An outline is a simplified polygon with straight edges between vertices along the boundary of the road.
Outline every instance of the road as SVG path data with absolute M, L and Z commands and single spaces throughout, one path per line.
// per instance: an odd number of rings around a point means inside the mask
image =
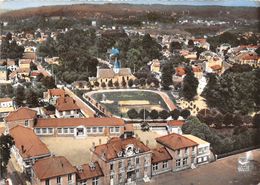
M 93 110 L 84 102 L 75 94 L 69 89 L 65 87 L 64 89 L 67 94 L 75 100 L 77 105 L 78 105 L 85 117 L 94 117 L 95 111 Z
M 249 172 L 238 172 L 238 161 L 239 157 L 244 157 L 247 155 L 244 153 L 230 156 L 216 161 L 212 163 L 200 166 L 195 169 L 190 169 L 183 171 L 171 173 L 171 172 L 156 176 L 153 177 L 150 183 L 146 183 L 142 182 L 137 185 L 228 185 L 226 184 L 233 185 L 257 185 L 260 181 L 260 149 L 252 150 L 253 160 L 249 163 L 253 166 Z

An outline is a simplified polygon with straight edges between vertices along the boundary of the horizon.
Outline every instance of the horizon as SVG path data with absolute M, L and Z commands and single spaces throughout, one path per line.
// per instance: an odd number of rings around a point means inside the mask
M 48 0 L 42 0 L 38 1 L 28 0 L 0 0 L 1 11 L 2 10 L 15 10 L 27 8 L 32 8 L 46 6 L 64 5 L 83 4 L 117 4 L 126 4 L 147 5 L 152 5 L 156 4 L 167 5 L 177 5 L 198 6 L 207 6 L 240 7 L 260 7 L 260 0 L 237 0 L 239 1 L 233 0 L 216 0 L 212 1 L 208 0 L 152 0 L 148 1 L 138 0 L 52 0 L 54 1 Z

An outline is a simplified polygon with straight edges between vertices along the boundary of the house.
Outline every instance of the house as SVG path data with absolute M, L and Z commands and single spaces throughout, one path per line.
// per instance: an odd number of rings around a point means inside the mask
M 172 158 L 172 165 L 171 167 L 172 171 L 177 171 L 189 168 L 196 162 L 196 158 L 197 148 L 198 144 L 190 139 L 179 134 L 173 133 L 168 135 L 167 135 L 156 138 L 157 143 L 165 147 L 167 151 L 168 151 Z
M 0 66 L 0 81 L 5 81 L 9 78 L 6 77 L 8 77 L 7 72 L 7 67 L 5 66 Z
M 153 176 L 156 175 L 170 171 L 171 171 L 172 163 L 172 158 L 170 154 L 166 149 L 165 147 L 158 147 L 160 148 L 153 149 L 152 152 L 152 160 L 151 158 L 152 164 L 152 174 Z
M 18 125 L 23 125 L 23 126 L 32 128 L 34 126 L 36 118 L 37 118 L 37 112 L 31 109 L 24 107 L 22 107 L 14 111 L 9 113 L 4 119 L 5 123 L 7 128 L 10 129 Z
M 260 67 L 260 56 L 259 56 L 254 52 L 247 52 L 243 53 L 238 54 L 240 55 L 235 56 L 235 62 L 239 64 L 248 64 L 253 67 Z
M 210 44 L 206 41 L 207 40 L 203 38 L 199 38 L 197 39 L 193 39 L 194 45 L 194 46 L 201 47 L 207 50 L 210 50 Z
M 44 92 L 44 100 L 49 103 L 53 105 L 55 105 L 58 98 L 61 97 L 65 97 L 65 91 L 62 89 L 48 89 L 48 91 L 46 92 Z
M 91 150 L 93 154 L 91 159 L 98 162 L 102 170 L 105 175 L 104 178 L 103 185 L 107 185 L 126 184 L 126 185 L 135 184 L 135 182 L 145 180 L 145 181 L 151 178 L 151 161 L 152 151 L 142 142 L 136 138 L 132 136 L 128 136 L 124 135 L 124 137 L 116 138 L 117 137 L 112 138 L 105 144 L 94 146 Z
M 207 142 L 195 136 L 191 135 L 182 135 L 185 137 L 197 143 L 198 144 L 197 151 L 196 160 L 196 164 L 199 165 L 207 163 L 209 163 L 210 159 L 210 143 Z
M 76 174 L 77 170 L 76 169 L 65 157 L 61 156 L 52 156 L 50 157 L 38 160 L 33 164 L 32 171 L 32 184 L 35 185 L 55 185 L 53 184 L 62 185 L 76 185 Z
M 192 66 L 192 70 L 194 74 L 195 77 L 199 79 L 201 79 L 203 75 L 203 70 L 198 66 Z M 183 78 L 186 74 L 186 72 L 185 67 L 176 67 L 175 70 L 175 75 L 173 76 L 181 77 Z
M 151 61 L 150 64 L 150 71 L 156 73 L 160 73 L 160 69 L 161 65 L 159 60 L 157 59 L 155 59 Z
M 30 72 L 31 72 L 30 68 L 18 68 L 18 69 L 9 74 L 9 79 L 14 80 L 12 81 L 16 82 L 20 79 L 23 79 L 27 81 L 28 83 L 30 80 Z
M 9 131 L 10 135 L 14 138 L 15 144 L 12 148 L 11 151 L 12 155 L 16 158 L 17 163 L 22 170 L 24 172 L 31 173 L 31 167 L 34 162 L 42 158 L 50 156 L 51 154 L 46 145 L 37 137 L 32 128 L 28 128 L 21 125 L 16 125 L 16 126 L 10 129 Z
M 119 136 L 124 133 L 124 127 L 125 125 L 123 120 L 118 118 L 108 117 L 106 118 L 54 118 L 38 119 L 34 127 L 34 132 L 35 130 L 36 135 L 43 136 L 70 136 L 74 137 L 79 138 L 90 136 Z
M 90 163 L 82 165 L 76 167 L 77 169 L 77 179 L 78 185 L 101 185 L 105 184 L 103 182 L 104 175 L 102 170 L 98 162 L 90 162 Z
M 82 117 L 81 111 L 79 107 L 76 103 L 74 99 L 70 97 L 59 97 L 57 100 L 55 107 L 56 107 L 55 114 L 57 118 L 75 118 Z
M 8 113 L 14 111 L 15 109 L 14 101 L 10 98 L 0 98 L 0 116 L 3 117 L 7 116 Z
M 167 129 L 169 133 L 173 133 L 180 134 L 181 136 L 182 132 L 182 126 L 183 126 L 185 122 L 182 120 L 171 120 L 167 122 Z
M 24 52 L 23 55 L 22 59 L 27 59 L 31 60 L 31 62 L 37 61 L 36 60 L 37 57 L 36 52 Z
M 23 68 L 30 69 L 32 61 L 29 59 L 19 59 L 19 68 Z

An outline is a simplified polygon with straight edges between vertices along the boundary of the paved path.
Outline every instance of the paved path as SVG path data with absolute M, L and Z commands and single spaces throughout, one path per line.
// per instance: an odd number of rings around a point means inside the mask
M 252 150 L 253 157 L 253 161 L 250 162 L 253 168 L 250 172 L 239 172 L 237 167 L 238 165 L 238 161 L 239 157 L 245 157 L 247 154 L 243 153 L 235 155 L 224 158 L 212 163 L 200 166 L 195 169 L 190 169 L 183 171 L 173 173 L 171 172 L 156 176 L 153 177 L 150 183 L 146 183 L 142 182 L 137 185 L 257 185 L 260 181 L 260 149 Z
M 77 105 L 78 105 L 85 117 L 94 117 L 95 111 L 93 110 L 83 101 L 75 94 L 69 89 L 65 87 L 64 89 L 67 94 L 75 100 Z

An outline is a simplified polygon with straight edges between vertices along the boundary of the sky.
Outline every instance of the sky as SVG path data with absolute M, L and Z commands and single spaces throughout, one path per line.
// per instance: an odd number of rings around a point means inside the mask
M 159 4 L 180 5 L 210 5 L 231 6 L 243 6 L 260 7 L 260 0 L 0 0 L 0 9 L 11 9 L 11 10 L 31 7 L 35 7 L 51 5 L 62 5 L 77 4 L 88 3 L 94 4 L 113 3 L 121 3 L 142 4 Z

